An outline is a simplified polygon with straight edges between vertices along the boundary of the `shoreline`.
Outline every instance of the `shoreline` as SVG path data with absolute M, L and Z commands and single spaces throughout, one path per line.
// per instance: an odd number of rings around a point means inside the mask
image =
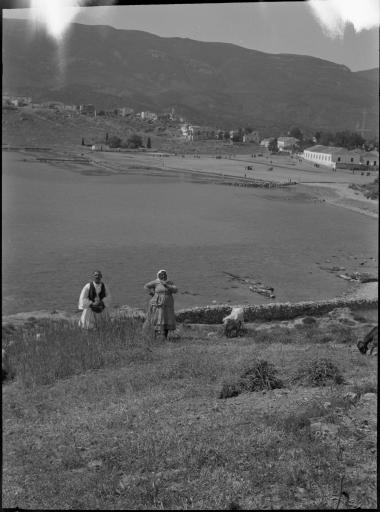
M 305 189 L 310 189 L 310 193 L 318 197 L 317 199 L 322 200 L 331 205 L 343 208 L 365 215 L 369 217 L 378 219 L 379 215 L 379 200 L 366 199 L 364 195 L 350 188 L 348 183 L 341 183 L 303 182 L 298 185 Z
M 178 322 L 190 321 L 190 323 L 222 323 L 222 317 L 230 313 L 233 307 L 242 307 L 248 316 L 247 321 L 257 320 L 262 323 L 273 320 L 287 320 L 301 316 L 316 315 L 322 315 L 334 309 L 344 307 L 351 307 L 355 309 L 378 309 L 378 282 L 361 283 L 355 290 L 352 290 L 340 297 L 324 300 L 293 302 L 278 302 L 262 304 L 246 304 L 242 305 L 224 304 L 214 304 L 177 310 L 175 314 Z M 61 310 L 45 310 L 22 312 L 2 316 L 2 325 L 15 324 L 19 326 L 39 320 L 66 321 L 79 321 L 81 312 L 69 312 Z M 129 317 L 143 321 L 145 317 L 145 310 L 124 305 L 123 306 L 111 308 L 110 312 L 111 318 Z M 205 321 L 210 315 L 211 321 Z

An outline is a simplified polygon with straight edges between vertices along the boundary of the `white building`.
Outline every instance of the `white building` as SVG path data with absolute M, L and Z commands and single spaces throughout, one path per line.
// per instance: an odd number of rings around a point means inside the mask
M 350 151 L 344 148 L 330 146 L 316 145 L 304 150 L 303 154 L 303 158 L 316 164 L 333 168 L 340 164 L 360 164 L 360 158 L 361 152 L 357 150 Z
M 264 146 L 264 147 L 268 148 L 269 144 L 276 138 L 273 137 L 268 137 L 270 138 L 265 138 L 260 141 L 260 146 Z
M 157 114 L 147 111 L 143 111 L 140 113 L 141 119 L 146 120 L 152 120 L 154 121 L 158 119 Z
M 133 114 L 135 109 L 127 107 L 117 108 L 118 115 L 125 117 Z
M 299 143 L 299 139 L 292 137 L 286 136 L 282 136 L 284 137 L 278 137 L 277 142 L 279 151 L 284 151 L 291 150 Z

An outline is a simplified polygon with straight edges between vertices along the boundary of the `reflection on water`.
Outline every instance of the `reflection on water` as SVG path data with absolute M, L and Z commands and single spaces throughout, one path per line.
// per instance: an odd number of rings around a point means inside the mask
M 35 162 L 24 162 L 20 155 L 8 152 L 3 158 L 3 312 L 8 313 L 46 308 L 72 310 L 76 309 L 79 291 L 94 268 L 100 268 L 111 288 L 115 303 L 145 307 L 147 300 L 142 284 L 154 278 L 158 268 L 166 268 L 181 292 L 176 296 L 176 308 L 218 302 L 245 303 L 261 303 L 269 301 L 226 277 L 224 271 L 252 278 L 274 288 L 277 301 L 319 299 L 337 296 L 347 289 L 347 282 L 319 269 L 317 263 L 330 259 L 333 264 L 349 264 L 354 255 L 376 256 L 377 220 L 324 204 L 311 202 L 289 190 L 244 189 L 186 182 L 179 179 L 133 175 L 87 176 Z

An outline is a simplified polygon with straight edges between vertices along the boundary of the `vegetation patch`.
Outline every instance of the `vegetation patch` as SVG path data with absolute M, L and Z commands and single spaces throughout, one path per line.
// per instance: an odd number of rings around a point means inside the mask
M 274 364 L 270 363 L 265 360 L 254 360 L 244 371 L 237 381 L 227 382 L 224 383 L 219 394 L 219 398 L 228 398 L 236 396 L 243 392 L 251 392 L 281 388 L 283 387 L 283 383 L 277 376 L 277 371 Z
M 307 386 L 327 386 L 333 384 L 344 384 L 344 379 L 336 365 L 328 358 L 319 358 L 299 367 L 296 374 L 293 379 L 294 382 L 298 382 Z

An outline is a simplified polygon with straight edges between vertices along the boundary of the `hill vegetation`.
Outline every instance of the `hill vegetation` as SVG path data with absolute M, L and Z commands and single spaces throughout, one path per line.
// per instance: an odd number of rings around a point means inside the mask
M 378 88 L 372 73 L 354 73 L 344 66 L 312 57 L 286 54 L 274 55 L 222 43 L 209 43 L 180 38 L 163 38 L 145 32 L 120 30 L 104 26 L 72 25 L 59 56 L 55 43 L 42 33 L 32 35 L 25 21 L 5 19 L 3 23 L 3 92 L 31 96 L 35 102 L 55 100 L 71 103 L 95 104 L 98 109 L 113 108 L 126 106 L 139 110 L 164 111 L 174 107 L 177 113 L 194 123 L 231 127 L 252 125 L 256 130 L 283 131 L 292 122 L 303 130 L 355 130 L 362 121 L 363 111 L 366 111 L 366 129 L 378 134 Z
M 376 358 L 363 356 L 356 348 L 356 342 L 369 329 L 365 317 L 350 318 L 346 325 L 336 321 L 311 318 L 290 327 L 248 325 L 245 336 L 234 340 L 223 338 L 218 326 L 182 325 L 179 338 L 163 342 L 142 336 L 140 322 L 128 320 L 116 322 L 108 331 L 88 333 L 66 323 L 38 322 L 32 319 L 21 329 L 8 328 L 3 334 L 6 342 L 14 341 L 8 351 L 16 370 L 16 381 L 3 386 L 3 507 L 93 509 L 191 509 L 338 508 L 376 508 Z M 241 378 L 246 382 L 236 395 L 225 395 L 220 391 Z

